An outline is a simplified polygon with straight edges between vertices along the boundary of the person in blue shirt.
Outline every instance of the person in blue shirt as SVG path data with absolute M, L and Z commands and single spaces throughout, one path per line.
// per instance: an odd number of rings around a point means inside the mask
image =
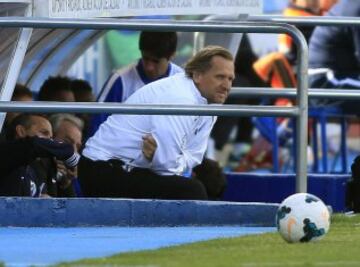
M 176 74 L 184 71 L 180 67 L 171 62 L 171 60 L 175 55 L 177 44 L 177 36 L 176 32 L 154 32 L 144 31 L 140 33 L 139 48 L 141 52 L 141 59 L 136 63 L 114 72 L 108 79 L 104 85 L 97 99 L 98 102 L 123 102 L 138 89 L 147 84 L 156 80 Z M 98 114 L 93 117 L 89 135 L 92 136 L 96 131 L 101 123 L 105 121 L 110 114 Z
M 360 27 L 348 26 L 320 26 L 316 27 L 310 39 L 309 50 L 309 88 L 360 89 Z M 341 0 L 328 11 L 328 16 L 337 16 L 360 17 L 360 1 L 356 0 Z M 322 105 L 332 105 L 340 107 L 344 112 L 359 114 L 358 101 L 346 101 L 346 102 L 335 100 L 312 100 L 310 103 L 317 106 Z

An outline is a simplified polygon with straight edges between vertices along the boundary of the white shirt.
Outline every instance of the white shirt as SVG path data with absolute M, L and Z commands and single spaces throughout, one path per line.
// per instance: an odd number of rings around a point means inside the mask
M 134 115 L 114 114 L 107 119 L 100 127 L 94 136 L 87 141 L 83 154 L 86 157 L 93 160 L 99 160 L 120 159 L 130 166 L 136 167 L 149 168 L 158 174 L 163 175 L 180 175 L 185 171 L 192 169 L 196 165 L 200 164 L 204 155 L 211 130 L 217 117 L 204 116 L 150 115 Z M 147 85 L 136 91 L 133 95 L 129 97 L 125 103 L 130 104 L 185 104 L 192 105 L 207 104 L 207 100 L 201 96 L 192 79 L 188 78 L 185 74 L 181 73 L 173 76 L 156 81 Z M 150 133 L 155 139 L 157 143 L 157 147 L 152 162 L 148 161 L 144 156 L 142 152 L 142 137 Z

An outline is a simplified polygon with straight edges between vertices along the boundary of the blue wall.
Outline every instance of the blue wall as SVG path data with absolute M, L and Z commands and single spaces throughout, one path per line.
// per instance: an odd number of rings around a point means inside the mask
M 222 199 L 226 201 L 249 202 L 281 203 L 287 196 L 295 193 L 295 174 L 252 174 L 246 173 L 242 174 L 236 173 L 229 173 L 227 176 L 228 184 L 227 188 Z M 346 181 L 351 177 L 348 175 L 338 175 L 312 174 L 308 176 L 308 192 L 317 196 L 323 200 L 326 205 L 331 205 L 334 211 L 345 211 L 345 193 Z

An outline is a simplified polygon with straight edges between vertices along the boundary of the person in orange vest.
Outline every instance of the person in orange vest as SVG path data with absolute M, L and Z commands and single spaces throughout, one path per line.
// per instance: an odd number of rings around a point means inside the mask
M 250 151 L 240 160 L 238 166 L 233 170 L 239 172 L 249 171 L 254 169 L 265 168 L 267 169 L 272 167 L 274 160 L 278 160 L 272 158 L 273 145 L 271 141 L 274 133 L 273 125 L 273 118 L 265 117 L 261 117 L 252 119 L 261 135 L 253 141 Z M 279 52 L 273 52 L 255 61 L 252 66 L 253 70 L 256 74 L 264 83 L 268 84 L 272 87 L 278 89 L 296 87 L 296 80 L 291 66 L 285 56 Z M 292 130 L 289 124 L 289 118 L 276 118 L 276 122 L 277 128 L 275 132 L 282 146 L 285 144 Z M 283 98 L 278 98 L 271 104 L 279 106 L 292 106 L 291 100 Z M 282 160 L 280 157 L 279 160 L 280 166 L 282 164 Z
M 299 16 L 303 17 L 316 16 L 320 16 L 326 14 L 327 12 L 338 0 L 290 0 L 288 7 L 283 10 L 283 16 Z M 285 54 L 291 65 L 296 64 L 296 48 L 294 43 L 289 35 L 285 34 L 281 34 L 279 37 L 279 52 Z M 298 26 L 299 30 L 304 34 L 305 39 L 306 39 L 308 43 L 311 36 L 315 26 Z
M 320 5 L 319 4 L 319 0 L 290 0 L 288 7 L 283 10 L 283 16 L 300 16 L 304 17 L 313 16 L 317 16 L 321 15 Z M 281 34 L 279 37 L 279 52 L 285 54 L 291 65 L 296 65 L 296 47 L 292 39 L 289 35 L 285 34 Z M 306 40 L 309 41 L 309 40 L 314 29 L 314 26 L 298 26 L 299 30 L 303 33 Z

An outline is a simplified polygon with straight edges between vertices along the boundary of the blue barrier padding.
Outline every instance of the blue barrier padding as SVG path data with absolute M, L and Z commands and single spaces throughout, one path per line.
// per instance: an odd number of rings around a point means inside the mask
M 228 185 L 223 197 L 224 201 L 249 202 L 281 203 L 288 196 L 295 193 L 295 174 L 267 174 L 241 173 L 227 173 L 227 179 Z M 332 206 L 333 210 L 338 212 L 345 210 L 345 197 L 346 183 L 349 179 L 351 175 L 317 174 L 312 174 L 308 176 L 308 192 L 317 196 L 323 200 L 326 205 Z
M 259 226 L 274 226 L 277 204 L 253 203 L 215 202 L 207 201 L 180 201 L 158 200 L 110 199 L 82 198 L 60 199 L 52 198 L 48 199 L 28 198 L 8 198 L 4 197 L 0 199 L 0 226 L 41 227 L 52 226 L 63 227 L 78 226 L 201 226 L 224 225 Z

